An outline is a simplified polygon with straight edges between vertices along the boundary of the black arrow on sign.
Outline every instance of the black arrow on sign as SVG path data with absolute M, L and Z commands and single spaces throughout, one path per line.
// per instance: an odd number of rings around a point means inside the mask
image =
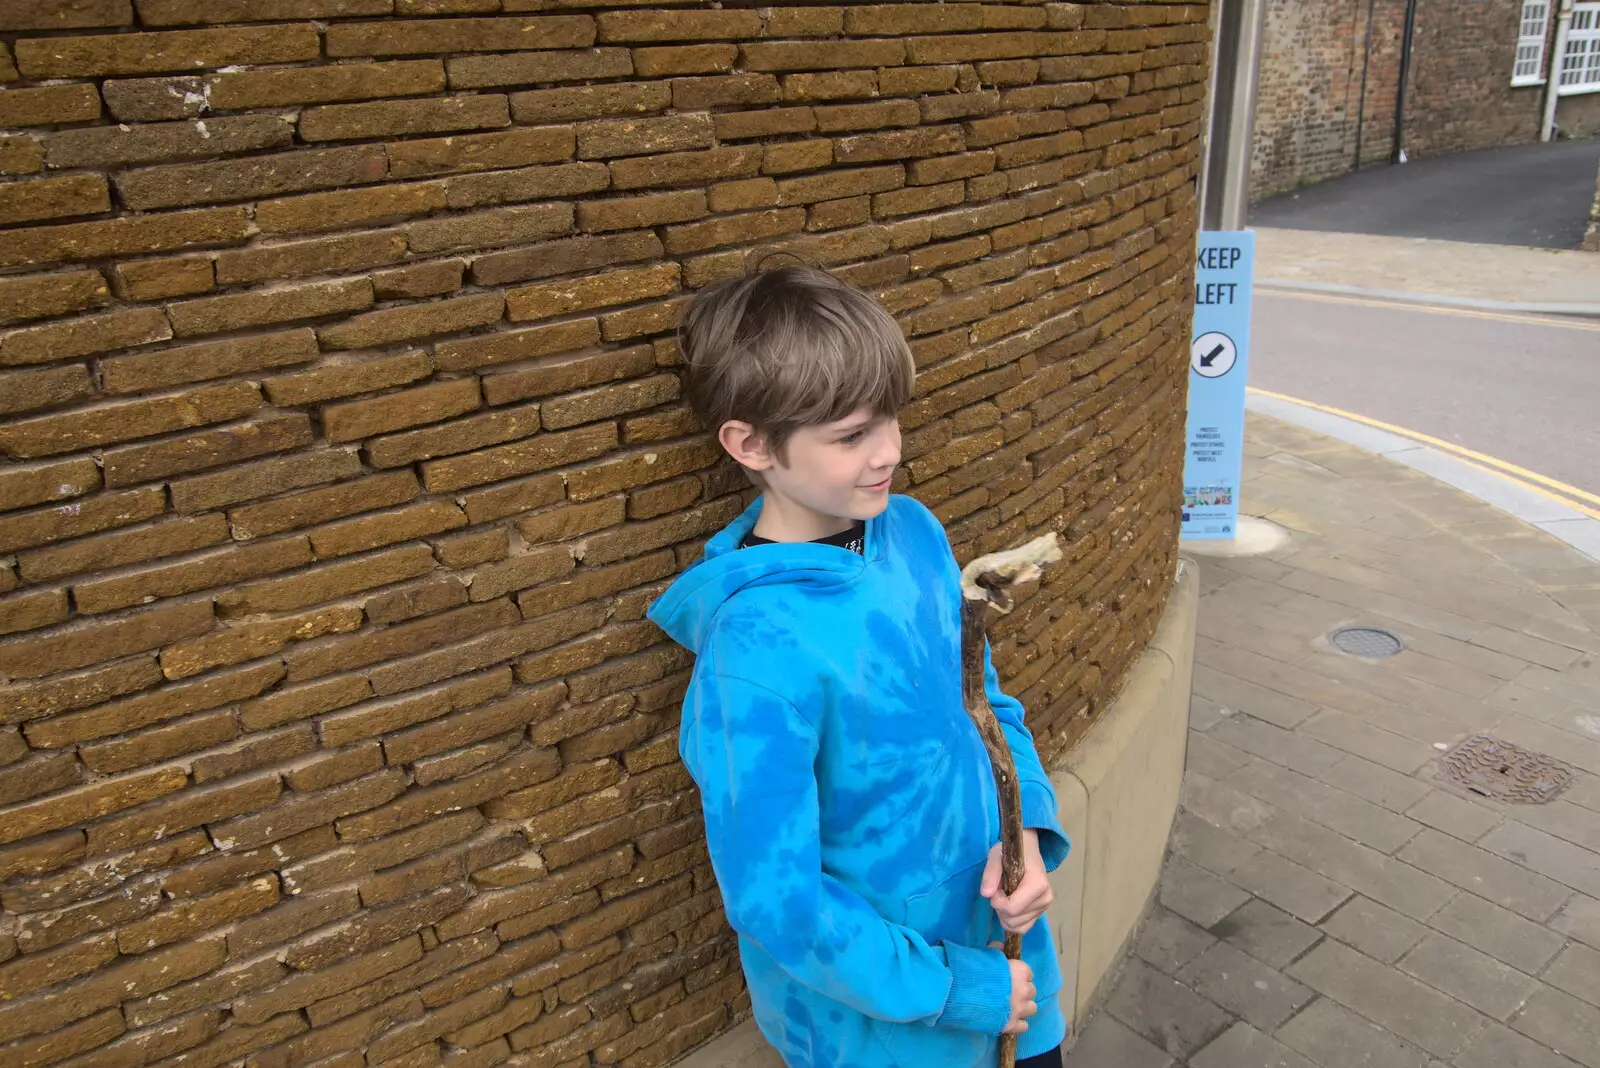
M 1208 353 L 1200 357 L 1200 365 L 1203 369 L 1211 367 L 1217 357 L 1225 351 L 1225 345 L 1219 344 Z

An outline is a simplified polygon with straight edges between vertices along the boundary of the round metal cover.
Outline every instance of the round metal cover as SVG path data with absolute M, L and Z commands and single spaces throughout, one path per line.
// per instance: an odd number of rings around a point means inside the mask
M 1574 774 L 1573 768 L 1550 757 L 1486 735 L 1475 735 L 1442 756 L 1444 778 L 1477 794 L 1509 802 L 1546 803 L 1570 783 Z
M 1342 651 L 1355 656 L 1375 659 L 1393 656 L 1403 650 L 1403 644 L 1397 636 L 1386 630 L 1369 627 L 1349 627 L 1335 631 L 1330 637 L 1331 644 Z

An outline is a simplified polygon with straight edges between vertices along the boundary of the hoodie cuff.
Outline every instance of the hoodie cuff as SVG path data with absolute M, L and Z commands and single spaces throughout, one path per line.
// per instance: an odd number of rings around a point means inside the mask
M 1070 851 L 1070 841 L 1059 822 L 1056 799 L 1053 791 L 1048 785 L 1026 780 L 1020 783 L 1023 827 L 1037 831 L 1041 854 L 1047 872 L 1053 872 L 1064 862 Z
M 936 1026 L 997 1035 L 1003 1031 L 1010 1019 L 1011 978 L 1009 965 L 1002 951 L 991 948 L 982 949 L 946 943 L 943 947 L 953 978 L 943 1011 L 936 1022 Z

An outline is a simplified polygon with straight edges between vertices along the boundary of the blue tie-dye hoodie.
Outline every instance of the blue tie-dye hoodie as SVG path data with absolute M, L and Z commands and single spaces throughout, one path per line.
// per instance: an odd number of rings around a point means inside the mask
M 1009 1014 L 1010 970 L 994 942 L 1004 934 L 978 883 L 1000 828 L 990 761 L 961 701 L 959 573 L 943 529 L 927 509 L 908 497 L 893 496 L 885 513 L 867 523 L 864 555 L 824 544 L 788 543 L 738 548 L 760 513 L 759 500 L 709 542 L 703 555 L 652 606 L 649 616 L 698 657 L 683 708 L 680 753 L 702 792 L 709 848 L 731 925 L 737 932 L 757 1023 L 792 1068 L 989 1068 Z M 1016 756 L 1026 826 L 1037 829 L 1047 867 L 1054 870 L 1069 850 L 1052 791 L 1016 701 L 1002 694 L 986 654 L 986 689 Z M 1057 1000 L 1061 979 L 1050 934 L 1042 918 L 1024 938 L 1024 956 L 1034 970 L 1039 1011 L 1018 1044 L 1021 1058 L 1045 1052 L 1062 1042 L 1067 1027 Z

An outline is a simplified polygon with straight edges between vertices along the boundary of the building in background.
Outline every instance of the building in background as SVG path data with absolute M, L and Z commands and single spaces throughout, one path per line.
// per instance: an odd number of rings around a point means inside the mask
M 1552 87 L 1554 136 L 1591 137 L 1600 131 L 1600 1 L 1572 3 L 1569 29 L 1557 52 L 1561 0 L 1267 0 L 1254 128 L 1250 195 L 1255 199 L 1354 170 L 1395 161 L 1402 150 L 1411 159 L 1540 140 Z

